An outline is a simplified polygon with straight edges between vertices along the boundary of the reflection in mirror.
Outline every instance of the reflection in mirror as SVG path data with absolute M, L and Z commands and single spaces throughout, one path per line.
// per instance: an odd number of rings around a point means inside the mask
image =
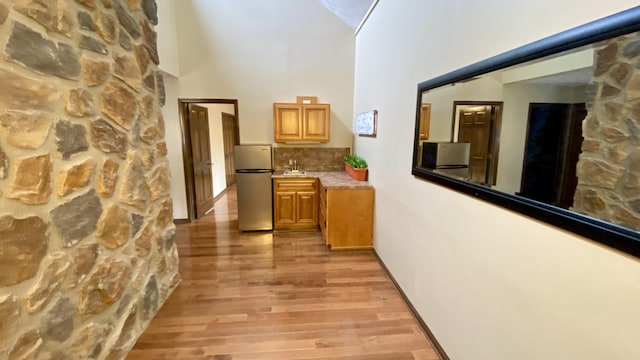
M 640 33 L 635 32 L 574 49 L 423 91 L 419 100 L 419 123 L 414 169 L 418 169 L 417 174 L 432 172 L 495 190 L 502 193 L 547 204 L 630 229 L 637 240 L 640 228 Z M 450 153 L 459 153 L 465 142 L 470 147 L 463 160 L 445 160 Z M 452 165 L 465 168 L 454 173 L 441 170 Z
M 420 116 L 420 132 L 419 136 L 420 140 L 428 140 L 429 138 L 430 119 L 431 113 L 431 104 L 427 103 L 421 105 Z
M 470 142 L 470 148 L 467 180 L 478 184 L 490 186 L 496 184 L 496 174 L 499 155 L 499 138 L 502 120 L 502 102 L 476 101 L 453 101 L 453 109 L 451 142 Z

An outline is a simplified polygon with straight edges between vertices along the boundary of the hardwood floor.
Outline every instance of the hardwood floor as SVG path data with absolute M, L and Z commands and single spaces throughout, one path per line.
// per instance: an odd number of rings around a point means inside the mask
M 192 224 L 179 225 L 177 231 L 182 281 L 140 338 L 126 359 L 221 360 L 261 359 L 392 360 L 416 359 L 433 360 L 438 358 L 394 286 L 371 252 L 329 253 L 319 232 L 275 232 L 242 233 L 237 230 L 236 192 L 232 187 L 216 204 L 213 212 Z

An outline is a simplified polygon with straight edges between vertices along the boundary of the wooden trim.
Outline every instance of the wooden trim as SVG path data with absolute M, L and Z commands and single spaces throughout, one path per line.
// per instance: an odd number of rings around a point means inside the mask
M 399 285 L 387 267 L 374 248 L 373 253 L 384 270 L 387 275 L 390 279 L 408 307 L 423 332 L 441 360 L 451 360 L 448 356 L 429 328 Z
M 173 221 L 175 225 L 187 224 L 190 223 L 189 219 L 174 219 Z
M 182 149 L 185 186 L 187 205 L 187 221 L 192 222 L 195 218 L 195 188 L 193 176 L 193 160 L 191 152 L 191 142 L 189 122 L 189 112 L 188 105 L 201 103 L 206 104 L 233 104 L 237 125 L 237 143 L 239 143 L 239 119 L 238 100 L 234 99 L 218 99 L 196 98 L 178 98 L 178 107 L 182 137 Z
M 354 35 L 357 36 L 359 32 L 368 19 L 371 14 L 375 8 L 379 1 L 380 0 L 374 0 L 373 2 L 367 11 L 367 12 L 358 26 L 356 27 Z
M 318 97 L 316 96 L 296 96 L 296 104 L 318 104 Z
M 237 104 L 237 100 L 233 99 L 208 98 L 179 98 L 179 101 L 186 103 L 220 103 L 233 104 Z
M 178 106 L 180 122 L 182 143 L 183 166 L 187 207 L 187 219 L 189 223 L 195 219 L 195 209 L 193 175 L 193 161 L 191 151 L 191 142 L 189 120 L 189 113 L 188 104 L 183 102 L 178 98 Z

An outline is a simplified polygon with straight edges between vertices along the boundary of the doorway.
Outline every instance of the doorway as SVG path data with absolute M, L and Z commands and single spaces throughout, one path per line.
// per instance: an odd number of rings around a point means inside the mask
M 453 107 L 453 117 L 452 142 L 470 142 L 469 177 L 471 181 L 480 185 L 490 186 L 496 184 L 499 147 L 499 139 L 501 126 L 502 102 L 455 101 Z
M 212 210 L 215 199 L 223 195 L 228 187 L 235 182 L 233 151 L 235 145 L 239 143 L 238 101 L 234 99 L 178 99 L 182 138 L 183 165 L 185 177 L 185 187 L 187 203 L 187 214 L 189 222 L 199 218 Z M 205 149 L 208 141 L 209 149 Z M 207 129 L 204 123 L 210 126 Z M 206 120 L 201 119 L 206 116 Z

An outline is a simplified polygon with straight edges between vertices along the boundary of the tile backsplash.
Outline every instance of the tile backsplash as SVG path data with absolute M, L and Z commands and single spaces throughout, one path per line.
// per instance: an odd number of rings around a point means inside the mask
M 273 153 L 274 169 L 282 171 L 288 168 L 289 160 L 296 160 L 299 168 L 303 170 L 316 171 L 337 171 L 344 170 L 344 156 L 350 154 L 350 148 L 333 148 L 319 147 L 315 148 L 309 147 L 273 147 Z

